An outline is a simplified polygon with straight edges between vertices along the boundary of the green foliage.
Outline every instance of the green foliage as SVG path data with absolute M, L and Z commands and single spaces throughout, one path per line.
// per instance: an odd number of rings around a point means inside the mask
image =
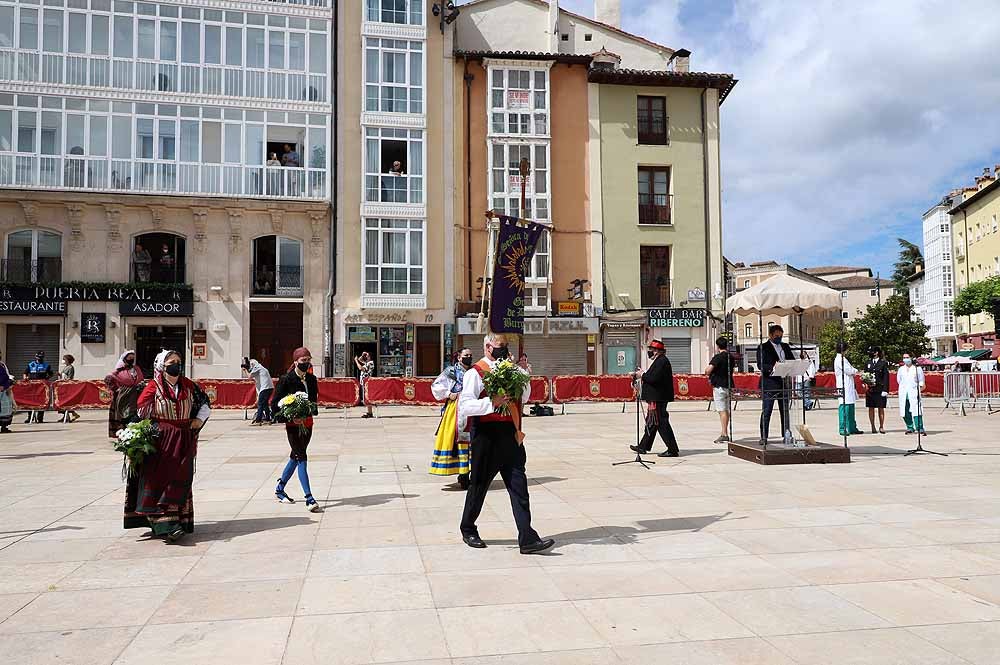
M 820 331 L 819 339 L 821 366 L 831 367 L 834 359 L 836 343 L 842 339 L 848 343 L 847 358 L 856 368 L 863 368 L 867 363 L 869 347 L 880 346 L 885 360 L 895 364 L 900 363 L 904 352 L 916 358 L 930 351 L 931 346 L 926 334 L 929 328 L 923 322 L 913 319 L 914 311 L 907 298 L 897 293 L 880 304 L 869 306 L 865 314 L 843 326 L 836 320 L 828 322 Z
M 954 300 L 954 314 L 960 316 L 969 316 L 981 313 L 992 314 L 992 308 L 991 299 L 1000 297 L 1000 275 L 995 275 L 986 279 L 974 282 L 962 288 Z
M 134 469 L 140 467 L 146 457 L 156 453 L 159 434 L 158 426 L 147 418 L 138 422 L 128 424 L 125 428 L 118 430 L 114 446 L 115 450 L 124 454 L 128 461 L 130 467 Z
M 64 281 L 62 282 L 0 282 L 0 287 L 53 288 L 83 288 L 100 290 L 115 289 L 169 289 L 192 290 L 191 284 L 177 283 L 142 282 L 95 282 L 73 281 Z
M 506 359 L 497 363 L 492 370 L 483 377 L 484 387 L 489 397 L 508 397 L 512 402 L 519 403 L 526 387 L 530 384 L 530 376 L 508 359 Z M 505 406 L 498 409 L 499 413 L 509 414 L 509 408 Z
M 902 238 L 897 238 L 900 249 L 897 260 L 894 265 L 894 270 L 892 278 L 898 291 L 908 294 L 908 286 L 905 281 L 916 272 L 916 266 L 923 263 L 922 252 L 918 246 Z

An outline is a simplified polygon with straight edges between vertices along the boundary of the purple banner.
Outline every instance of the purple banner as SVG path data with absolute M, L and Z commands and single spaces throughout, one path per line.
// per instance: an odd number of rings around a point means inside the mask
M 490 328 L 492 332 L 523 334 L 525 276 L 541 235 L 545 230 L 544 226 L 536 223 L 519 221 L 516 217 L 500 217 L 500 225 L 492 284 L 492 296 L 490 305 Z

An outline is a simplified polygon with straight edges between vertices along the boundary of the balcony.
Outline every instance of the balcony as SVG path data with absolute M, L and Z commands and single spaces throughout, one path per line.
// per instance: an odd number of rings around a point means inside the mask
M 404 309 L 421 310 L 426 308 L 426 296 L 421 294 L 419 295 L 408 295 L 402 294 L 398 295 L 380 294 L 362 294 L 361 307 L 367 309 Z
M 423 176 L 384 174 L 375 175 L 370 174 L 366 176 L 366 202 L 373 203 L 423 203 L 422 189 L 423 185 Z
M 58 282 L 62 281 L 62 271 L 61 258 L 41 258 L 35 261 L 16 259 L 3 259 L 0 263 L 0 281 L 19 283 L 35 283 Z
M 664 307 L 672 307 L 672 287 L 671 280 L 667 279 L 659 279 L 650 284 L 643 283 L 640 288 L 641 302 L 641 308 Z
M 303 270 L 301 265 L 279 266 L 261 263 L 252 265 L 250 274 L 251 296 L 258 297 L 302 297 L 304 292 L 303 285 Z
M 649 197 L 640 196 L 638 210 L 639 224 L 662 225 L 672 225 L 671 214 L 672 195 L 655 195 L 652 202 L 649 201 Z
M 257 198 L 321 200 L 328 198 L 326 170 L 312 168 L 249 166 L 219 164 L 185 163 L 165 160 L 123 159 L 109 159 L 105 157 L 63 157 L 16 154 L 0 154 L 0 186 L 88 191 L 111 191 L 137 193 L 160 193 L 198 195 L 245 196 Z

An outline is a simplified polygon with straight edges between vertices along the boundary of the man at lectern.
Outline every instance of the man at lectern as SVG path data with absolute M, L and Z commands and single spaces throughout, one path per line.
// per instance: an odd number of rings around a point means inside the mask
M 783 327 L 777 324 L 768 327 L 768 339 L 759 346 L 757 353 L 757 363 L 761 373 L 760 387 L 763 399 L 760 426 L 760 438 L 762 443 L 768 440 L 769 425 L 775 402 L 778 403 L 781 425 L 781 439 L 789 427 L 789 406 L 788 397 L 785 393 L 783 379 L 773 376 L 775 366 L 778 362 L 795 359 L 790 346 L 782 341 L 783 337 Z

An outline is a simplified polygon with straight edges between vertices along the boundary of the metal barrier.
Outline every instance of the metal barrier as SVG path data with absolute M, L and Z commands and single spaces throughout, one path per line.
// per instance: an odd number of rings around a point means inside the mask
M 995 406 L 1000 408 L 1000 372 L 951 372 L 944 375 L 944 399 L 947 407 L 958 407 L 965 416 L 966 407 L 973 408 L 985 406 L 989 414 L 993 412 Z

